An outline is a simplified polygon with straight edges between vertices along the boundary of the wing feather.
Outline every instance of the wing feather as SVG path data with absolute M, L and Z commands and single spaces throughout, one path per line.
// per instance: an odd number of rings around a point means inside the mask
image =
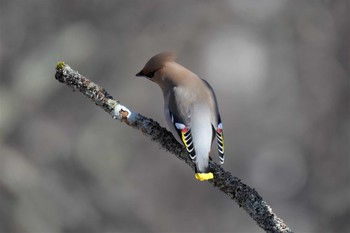
M 196 156 L 196 152 L 194 148 L 191 131 L 190 127 L 185 125 L 183 122 L 180 122 L 180 119 L 171 112 L 169 110 L 170 118 L 172 121 L 174 127 L 182 142 L 186 149 L 189 154 L 190 158 L 193 160 L 195 160 Z
M 208 88 L 210 92 L 211 97 L 213 101 L 212 104 L 214 106 L 211 106 L 212 108 L 211 123 L 213 127 L 213 140 L 216 135 L 219 156 L 220 162 L 222 165 L 224 162 L 224 141 L 223 128 L 216 97 L 212 87 L 210 85 L 206 80 L 202 79 L 202 80 Z

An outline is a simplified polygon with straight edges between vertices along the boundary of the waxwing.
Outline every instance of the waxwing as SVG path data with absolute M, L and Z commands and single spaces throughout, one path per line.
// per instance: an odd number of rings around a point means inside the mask
M 143 76 L 159 85 L 163 92 L 165 117 L 170 128 L 175 138 L 184 145 L 190 157 L 196 165 L 196 171 L 195 178 L 202 181 L 214 178 L 213 174 L 209 169 L 209 154 L 213 140 L 216 138 L 220 163 L 224 164 L 224 143 L 223 130 L 217 100 L 214 92 L 210 84 L 186 68 L 175 62 L 175 54 L 171 52 L 163 52 L 156 55 L 149 60 L 144 67 L 136 76 Z

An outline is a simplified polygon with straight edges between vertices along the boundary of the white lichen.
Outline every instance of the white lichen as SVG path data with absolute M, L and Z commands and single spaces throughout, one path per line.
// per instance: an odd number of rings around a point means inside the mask
M 113 100 L 108 100 L 108 104 L 112 107 L 113 107 L 111 114 L 113 118 L 121 120 L 121 119 L 126 118 L 128 119 L 130 116 L 132 112 L 126 107 L 118 103 L 117 101 Z M 123 115 L 123 111 L 125 113 L 126 111 L 127 115 L 128 116 Z

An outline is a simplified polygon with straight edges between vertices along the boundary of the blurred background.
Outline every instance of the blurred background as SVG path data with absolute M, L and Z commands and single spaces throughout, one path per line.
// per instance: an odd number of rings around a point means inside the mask
M 0 232 L 263 232 L 237 204 L 206 182 L 195 181 L 193 170 L 137 131 L 115 120 L 80 94 L 56 81 L 54 77 L 56 62 L 62 61 L 105 88 L 113 96 L 132 109 L 156 120 L 165 126 L 162 94 L 159 87 L 143 78 L 135 77 L 150 57 L 161 51 L 172 50 L 177 52 L 178 62 L 210 82 L 216 91 L 224 124 L 226 147 L 226 160 L 224 168 L 257 190 L 277 214 L 294 232 L 349 232 L 349 2 L 339 0 L 312 0 L 308 1 L 268 0 L 197 1 L 193 0 L 169 1 L 154 0 L 110 1 L 88 1 L 0 0 Z M 217 153 L 213 149 L 212 157 L 217 159 Z

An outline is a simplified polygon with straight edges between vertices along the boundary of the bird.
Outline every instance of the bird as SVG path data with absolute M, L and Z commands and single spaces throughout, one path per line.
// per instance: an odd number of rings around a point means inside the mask
M 150 59 L 136 76 L 142 76 L 159 85 L 163 93 L 164 101 L 164 112 L 167 123 L 172 133 L 177 140 L 184 145 L 190 158 L 195 164 L 195 178 L 201 181 L 213 179 L 214 175 L 209 168 L 210 153 L 212 142 L 217 138 L 217 146 L 220 163 L 224 164 L 224 144 L 223 127 L 219 111 L 217 99 L 213 89 L 208 82 L 200 78 L 194 73 L 180 64 L 176 63 L 176 56 L 174 52 L 165 51 L 155 55 Z

